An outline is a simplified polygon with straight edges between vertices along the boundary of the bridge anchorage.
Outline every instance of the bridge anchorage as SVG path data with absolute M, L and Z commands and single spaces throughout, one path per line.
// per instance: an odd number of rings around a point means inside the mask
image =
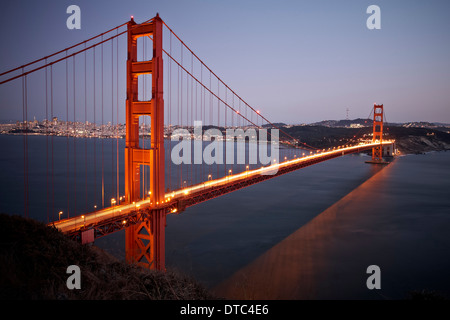
M 383 139 L 383 105 L 374 105 L 373 137 L 371 141 L 359 141 L 353 144 L 326 149 L 317 149 L 297 140 L 279 128 L 288 138 L 283 141 L 298 152 L 278 161 L 269 160 L 269 164 L 253 166 L 250 162 L 242 165 L 240 172 L 226 163 L 223 171 L 219 177 L 219 167 L 214 175 L 201 171 L 200 178 L 192 181 L 189 185 L 181 178 L 176 188 L 170 187 L 171 180 L 165 181 L 166 165 L 170 170 L 171 162 L 165 163 L 164 130 L 168 135 L 175 126 L 187 131 L 195 122 L 193 103 L 199 95 L 199 112 L 201 120 L 210 119 L 210 128 L 214 125 L 213 118 L 217 120 L 214 130 L 221 131 L 217 128 L 263 128 L 263 122 L 274 129 L 276 126 L 250 106 L 209 69 L 173 32 L 158 15 L 152 19 L 138 25 L 132 18 L 127 24 L 127 38 L 125 132 L 124 169 L 125 200 L 118 203 L 112 198 L 111 206 L 102 209 L 50 223 L 74 239 L 84 244 L 117 231 L 125 230 L 126 259 L 129 263 L 138 264 L 147 268 L 165 270 L 165 238 L 166 216 L 170 214 L 177 214 L 194 205 L 272 178 L 312 165 L 346 155 L 372 150 L 372 159 L 369 163 L 383 164 L 388 163 L 382 158 L 394 154 L 394 141 Z M 164 70 L 163 53 L 178 66 L 178 72 L 190 77 L 186 84 L 184 96 L 187 107 L 192 106 L 184 115 L 191 119 L 192 125 L 180 123 L 173 126 L 170 106 L 177 91 L 184 91 L 170 89 L 175 75 L 172 71 L 171 64 Z M 181 43 L 181 59 L 183 59 L 183 49 L 197 59 L 199 67 L 195 71 L 193 61 L 189 68 L 174 59 L 172 48 L 167 52 L 163 47 L 163 26 L 170 31 L 169 43 L 174 35 Z M 152 59 L 138 61 L 138 39 L 145 37 L 152 38 Z M 149 116 L 151 120 L 150 131 L 150 149 L 139 141 L 140 117 Z M 147 101 L 145 92 L 139 92 L 138 77 L 151 75 L 151 99 Z M 169 69 L 168 77 L 168 115 L 165 123 L 163 73 Z M 149 173 L 149 190 L 141 189 L 141 171 L 148 167 Z M 211 82 L 211 74 L 217 79 L 217 90 L 215 93 Z M 209 85 L 204 85 L 201 78 L 206 79 L 205 72 L 209 72 Z M 219 84 L 225 89 L 219 94 Z M 178 108 L 185 107 L 181 99 Z M 194 111 L 197 117 L 197 106 Z M 180 120 L 184 118 L 178 114 Z

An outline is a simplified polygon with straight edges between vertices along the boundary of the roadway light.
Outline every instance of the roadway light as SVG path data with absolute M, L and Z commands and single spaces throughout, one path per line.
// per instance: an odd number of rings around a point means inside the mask
M 59 221 L 60 219 L 60 218 L 63 213 L 63 211 L 60 211 L 59 214 Z

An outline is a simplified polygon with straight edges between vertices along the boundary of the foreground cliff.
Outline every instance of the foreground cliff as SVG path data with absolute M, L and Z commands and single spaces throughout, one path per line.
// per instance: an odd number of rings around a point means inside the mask
M 167 273 L 143 269 L 119 261 L 95 246 L 83 246 L 71 240 L 55 229 L 33 220 L 4 214 L 0 214 L 0 299 L 128 299 L 198 299 L 208 299 L 213 298 L 204 288 L 192 279 L 169 271 Z M 80 267 L 81 275 L 81 289 L 67 289 L 66 280 L 72 275 L 66 273 L 68 265 L 76 265 Z

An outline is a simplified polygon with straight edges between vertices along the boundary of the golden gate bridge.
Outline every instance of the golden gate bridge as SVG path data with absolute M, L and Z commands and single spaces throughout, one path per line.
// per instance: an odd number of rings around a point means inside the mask
M 150 268 L 165 270 L 165 228 L 167 214 L 179 214 L 191 206 L 302 168 L 349 154 L 372 150 L 372 163 L 383 164 L 383 148 L 395 144 L 392 140 L 383 139 L 384 105 L 373 104 L 373 135 L 371 140 L 361 140 L 357 134 L 347 144 L 325 149 L 316 148 L 300 141 L 264 117 L 261 111 L 251 106 L 209 68 L 157 14 L 156 17 L 139 24 L 134 19 L 77 44 L 0 74 L 0 86 L 20 84 L 22 109 L 24 209 L 25 217 L 29 212 L 29 154 L 28 136 L 32 131 L 28 114 L 38 109 L 45 115 L 46 153 L 47 222 L 81 243 L 91 243 L 97 238 L 125 229 L 126 260 Z M 167 140 L 179 129 L 187 131 L 195 127 L 195 121 L 200 121 L 208 128 L 219 134 L 226 128 L 258 129 L 271 128 L 279 131 L 284 153 L 280 160 L 273 159 L 264 165 L 252 162 L 248 156 L 243 163 L 235 164 L 234 152 L 225 162 L 219 166 L 202 164 L 175 165 L 169 157 L 173 139 Z M 66 138 L 66 184 L 67 218 L 61 219 L 62 210 L 55 205 L 54 164 L 56 129 L 52 119 L 62 112 L 60 106 L 65 106 L 65 121 L 62 125 L 63 134 Z M 97 138 L 111 138 L 111 157 L 104 152 L 105 139 L 95 139 L 93 161 L 88 161 L 87 145 L 75 142 L 77 137 L 87 137 L 90 129 Z M 120 176 L 119 143 L 119 110 L 123 110 L 125 100 L 124 178 Z M 121 78 L 120 50 L 126 46 L 126 70 Z M 88 194 L 89 179 L 94 179 L 94 189 L 101 189 L 101 206 L 96 193 Z M 97 168 L 96 152 L 100 150 L 101 168 Z M 115 171 L 105 172 L 105 159 Z M 88 177 L 88 167 L 93 165 L 94 177 Z M 105 175 L 111 176 L 111 186 L 106 185 Z M 80 190 L 80 180 L 84 180 L 84 196 Z M 96 176 L 101 172 L 102 179 L 98 186 Z M 119 78 L 125 80 L 126 86 L 119 86 Z M 77 157 L 82 152 L 85 160 L 80 162 Z M 93 128 L 89 129 L 89 118 L 93 118 Z M 124 196 L 119 188 L 124 183 Z M 105 115 L 112 120 L 105 124 Z M 119 97 L 123 91 L 125 95 L 122 101 Z M 143 133 L 146 127 L 151 134 Z M 40 102 L 35 92 L 40 92 Z M 89 205 L 92 201 L 96 204 L 93 208 Z

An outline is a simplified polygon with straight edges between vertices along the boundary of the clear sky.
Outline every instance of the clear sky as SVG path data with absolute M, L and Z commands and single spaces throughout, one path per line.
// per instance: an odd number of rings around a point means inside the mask
M 0 72 L 41 57 L 97 34 L 128 20 L 132 14 L 138 23 L 153 17 L 158 11 L 162 18 L 194 51 L 207 65 L 252 106 L 259 109 L 273 122 L 306 123 L 329 119 L 344 119 L 349 107 L 349 118 L 367 117 L 374 102 L 384 104 L 388 122 L 425 121 L 450 123 L 450 1 L 363 0 L 277 1 L 251 0 L 90 0 L 42 0 L 38 1 L 6 0 L 1 3 L 0 18 Z M 66 26 L 67 16 L 66 9 L 71 3 L 81 7 L 81 30 L 68 30 Z M 366 27 L 367 7 L 374 4 L 381 8 L 381 30 L 370 30 Z M 11 118 L 11 112 L 0 96 L 0 120 Z

